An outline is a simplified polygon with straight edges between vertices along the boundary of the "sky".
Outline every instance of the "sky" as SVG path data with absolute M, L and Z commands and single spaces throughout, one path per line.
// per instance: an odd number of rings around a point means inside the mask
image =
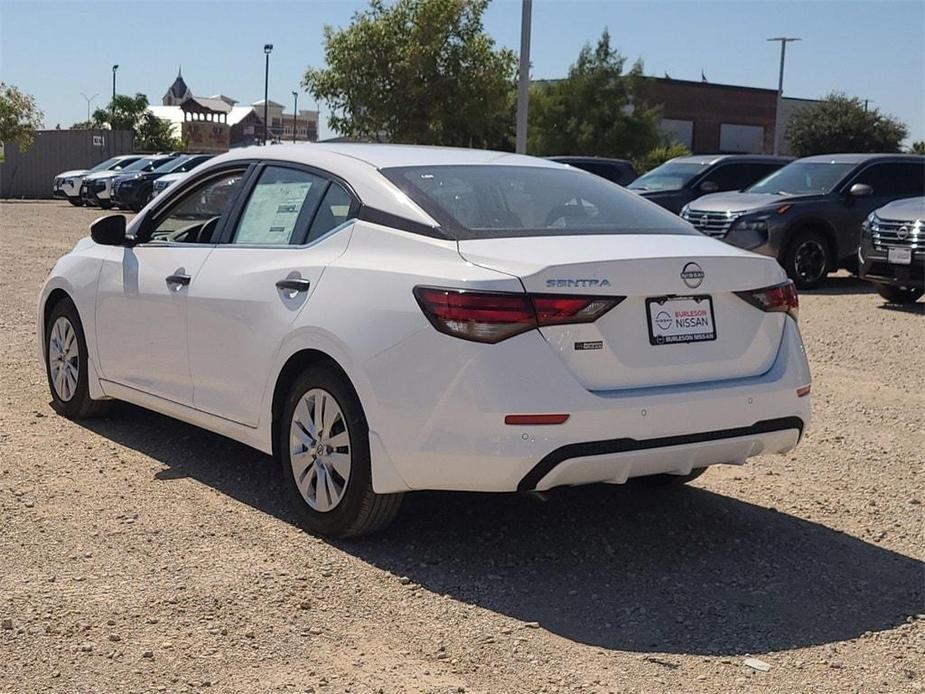
M 832 91 L 845 91 L 906 122 L 911 140 L 925 140 L 925 4 L 922 0 L 801 1 L 797 2 L 750 0 L 727 2 L 660 0 L 534 0 L 531 57 L 533 79 L 563 77 L 584 44 L 595 41 L 606 26 L 615 45 L 631 60 L 641 59 L 649 75 L 698 80 L 702 72 L 710 82 L 776 89 L 779 65 L 779 46 L 764 39 L 783 35 L 803 38 L 802 42 L 788 45 L 784 95 L 816 99 Z M 157 105 L 182 64 L 183 75 L 193 93 L 202 96 L 223 93 L 245 104 L 264 98 L 264 43 L 274 44 L 270 67 L 269 97 L 292 108 L 292 90 L 300 90 L 299 108 L 319 107 L 299 86 L 306 67 L 324 65 L 323 25 L 347 26 L 354 12 L 368 4 L 351 0 L 258 1 L 210 0 L 70 0 L 64 3 L 39 0 L 0 0 L 0 79 L 34 95 L 45 114 L 45 127 L 66 127 L 87 117 L 86 97 L 98 94 L 91 106 L 105 106 L 111 93 L 112 64 L 118 64 L 117 92 L 146 94 Z M 493 0 L 484 18 L 486 31 L 502 46 L 519 50 L 521 0 Z M 331 136 L 322 104 L 321 137 Z

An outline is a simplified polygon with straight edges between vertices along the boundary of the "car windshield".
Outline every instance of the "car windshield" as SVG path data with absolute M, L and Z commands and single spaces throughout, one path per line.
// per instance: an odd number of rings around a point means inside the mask
M 170 173 L 187 163 L 192 158 L 188 156 L 181 156 L 176 158 L 167 160 L 154 167 L 153 170 L 159 173 Z
M 676 216 L 599 177 L 575 169 L 495 165 L 440 165 L 382 169 L 382 173 L 436 220 L 447 233 L 458 239 L 573 234 L 685 234 L 696 233 Z
M 173 160 L 173 158 L 167 159 L 160 157 L 156 158 L 142 158 L 121 170 L 124 172 L 146 172 L 151 171 L 167 162 Z
M 90 172 L 96 172 L 108 170 L 118 163 L 120 159 L 119 157 L 113 157 L 99 163 L 95 166 L 90 169 Z
M 745 192 L 754 193 L 802 195 L 811 194 L 826 194 L 854 168 L 856 164 L 821 162 L 803 162 L 797 161 L 789 164 L 749 187 Z
M 691 162 L 673 162 L 669 161 L 636 179 L 628 187 L 633 190 L 649 191 L 678 190 L 682 188 L 695 176 L 703 171 L 708 165 L 707 163 Z

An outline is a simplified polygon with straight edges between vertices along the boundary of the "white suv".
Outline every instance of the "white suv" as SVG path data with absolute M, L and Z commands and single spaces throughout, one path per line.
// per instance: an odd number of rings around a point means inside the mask
M 81 185 L 86 175 L 101 172 L 113 171 L 117 172 L 132 163 L 141 158 L 140 155 L 123 155 L 110 158 L 100 163 L 88 170 L 74 170 L 62 172 L 55 177 L 53 185 L 53 197 L 59 199 L 65 199 L 75 206 L 82 206 L 84 202 L 81 197 Z

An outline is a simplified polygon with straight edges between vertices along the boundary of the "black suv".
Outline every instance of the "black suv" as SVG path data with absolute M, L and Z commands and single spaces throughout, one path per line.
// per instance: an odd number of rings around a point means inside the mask
M 637 178 L 637 174 L 631 162 L 621 159 L 586 156 L 553 156 L 548 158 L 553 161 L 572 166 L 597 175 L 621 186 L 626 186 Z
M 119 176 L 113 181 L 112 194 L 112 201 L 115 206 L 126 208 L 138 212 L 154 197 L 153 190 L 154 181 L 167 174 L 187 172 L 213 156 L 206 154 L 188 154 L 165 159 L 150 170 L 144 169 Z
M 893 200 L 925 194 L 925 156 L 892 154 L 835 154 L 808 157 L 795 161 L 742 192 L 707 195 L 691 203 L 682 210 L 682 217 L 702 232 L 737 246 L 777 258 L 799 288 L 815 288 L 823 283 L 828 272 L 843 268 L 857 273 L 859 237 L 862 223 L 871 212 Z
M 915 197 L 895 201 L 872 212 L 862 226 L 861 239 L 858 255 L 861 277 L 874 283 L 880 295 L 891 303 L 913 303 L 925 293 L 925 197 Z
M 686 204 L 703 195 L 716 192 L 741 190 L 788 164 L 793 158 L 765 155 L 698 155 L 674 158 L 634 180 L 628 187 L 648 199 L 677 214 Z

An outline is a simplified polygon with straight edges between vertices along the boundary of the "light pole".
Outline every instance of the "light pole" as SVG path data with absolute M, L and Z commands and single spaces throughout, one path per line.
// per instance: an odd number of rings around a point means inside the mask
M 269 63 L 270 54 L 273 49 L 273 44 L 265 44 L 264 46 L 265 60 L 265 87 L 264 110 L 264 145 L 266 145 L 268 141 L 268 85 Z
M 776 37 L 767 39 L 767 41 L 774 42 L 780 42 L 781 48 L 780 62 L 779 81 L 776 106 L 773 152 L 776 156 L 779 152 L 779 146 L 781 133 L 780 128 L 784 70 L 786 43 L 800 41 L 803 39 L 791 37 Z
M 118 63 L 112 66 L 112 90 L 111 113 L 111 117 L 114 121 L 115 115 L 115 109 L 116 87 L 116 73 L 119 67 Z
M 529 90 L 529 64 L 532 0 L 523 0 L 522 7 L 521 44 L 520 48 L 517 99 L 516 126 L 516 144 L 515 151 L 522 154 L 526 152 Z
M 88 98 L 85 93 L 81 92 L 81 94 L 87 103 L 87 122 L 91 121 L 91 102 L 100 94 L 96 93 Z
M 293 144 L 296 140 L 297 114 L 298 112 L 297 108 L 298 98 L 298 91 L 291 91 L 292 95 L 294 98 L 293 126 Z

